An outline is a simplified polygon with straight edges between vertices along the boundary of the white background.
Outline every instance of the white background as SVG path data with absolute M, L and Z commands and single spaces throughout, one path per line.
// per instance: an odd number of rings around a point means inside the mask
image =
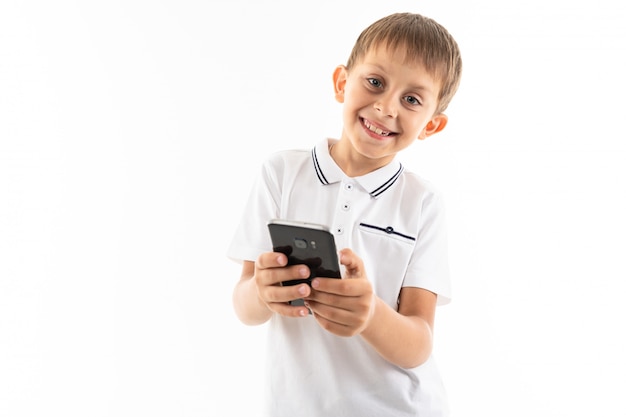
M 359 31 L 378 18 L 395 11 L 414 11 L 434 18 L 447 27 L 461 46 L 465 67 L 461 88 L 449 109 L 450 125 L 440 134 L 405 151 L 401 160 L 442 189 L 448 205 L 454 302 L 438 310 L 435 348 L 455 416 L 626 415 L 625 261 L 626 163 L 625 95 L 626 11 L 621 2 L 379 1 L 172 1 L 2 1 L 0 8 L 0 416 L 256 416 L 262 390 L 264 327 L 246 328 L 235 319 L 229 299 L 240 268 L 225 257 L 225 249 L 262 158 L 279 148 L 311 148 L 321 137 L 340 135 L 340 107 L 333 99 L 330 79 L 335 66 L 344 62 Z

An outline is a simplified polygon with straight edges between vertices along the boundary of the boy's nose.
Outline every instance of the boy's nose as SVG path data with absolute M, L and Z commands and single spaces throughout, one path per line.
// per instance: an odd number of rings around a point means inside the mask
M 388 96 L 383 96 L 378 99 L 374 104 L 374 108 L 384 116 L 389 117 L 397 117 L 397 108 L 394 99 L 391 95 L 386 95 Z

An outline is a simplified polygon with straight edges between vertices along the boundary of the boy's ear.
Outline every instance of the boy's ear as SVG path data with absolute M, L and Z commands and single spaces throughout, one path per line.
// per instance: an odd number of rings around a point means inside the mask
M 333 84 L 334 88 L 335 98 L 339 103 L 344 103 L 344 91 L 347 78 L 347 68 L 343 65 L 339 65 L 335 70 L 333 74 Z
M 432 135 L 444 129 L 448 122 L 448 118 L 445 114 L 441 113 L 436 115 L 429 121 L 427 125 L 423 130 L 418 137 L 418 139 L 423 140 Z

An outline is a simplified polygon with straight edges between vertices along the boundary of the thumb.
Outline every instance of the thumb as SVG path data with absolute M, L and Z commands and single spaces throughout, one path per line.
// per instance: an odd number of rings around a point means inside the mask
M 345 248 L 340 251 L 339 254 L 340 263 L 345 267 L 345 278 L 361 278 L 365 276 L 363 262 L 351 249 Z

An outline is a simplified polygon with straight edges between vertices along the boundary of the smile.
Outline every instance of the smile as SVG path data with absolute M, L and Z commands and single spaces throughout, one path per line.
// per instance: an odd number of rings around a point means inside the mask
M 363 124 L 366 128 L 372 132 L 373 132 L 380 136 L 388 136 L 393 133 L 389 131 L 383 130 L 371 124 L 368 120 L 364 119 L 362 119 Z

